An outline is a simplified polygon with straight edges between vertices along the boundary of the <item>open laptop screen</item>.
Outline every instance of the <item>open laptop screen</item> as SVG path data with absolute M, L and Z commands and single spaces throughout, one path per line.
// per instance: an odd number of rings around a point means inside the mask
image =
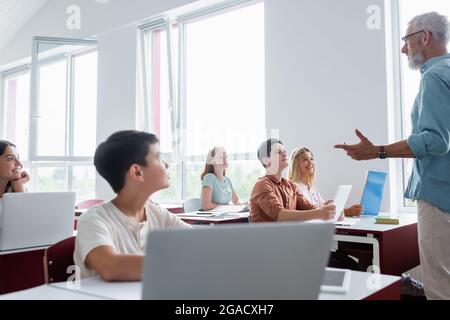
M 366 182 L 365 186 L 361 200 L 361 204 L 364 208 L 363 215 L 378 215 L 380 209 L 384 188 L 387 173 L 377 171 L 369 170 L 367 174 Z

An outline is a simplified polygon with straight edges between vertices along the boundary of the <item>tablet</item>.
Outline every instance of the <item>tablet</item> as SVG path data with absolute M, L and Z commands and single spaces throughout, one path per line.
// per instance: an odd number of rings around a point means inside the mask
M 345 205 L 350 194 L 352 187 L 352 185 L 340 185 L 337 190 L 333 201 L 335 206 L 336 206 L 336 213 L 335 218 L 331 220 L 335 222 L 339 220 L 339 218 L 345 207 Z
M 342 293 L 347 293 L 349 289 L 350 283 L 351 274 L 350 270 L 346 269 L 326 268 L 323 281 L 321 287 L 321 292 Z

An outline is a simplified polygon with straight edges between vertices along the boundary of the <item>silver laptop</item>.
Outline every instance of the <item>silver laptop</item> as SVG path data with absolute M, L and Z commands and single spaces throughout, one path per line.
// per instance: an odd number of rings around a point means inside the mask
M 3 195 L 2 202 L 2 208 L 0 214 L 0 251 L 5 251 L 36 247 L 51 245 L 57 242 L 73 235 L 74 218 L 75 196 L 75 192 L 62 192 L 60 193 L 7 193 Z
M 163 299 L 174 300 L 228 300 L 317 299 L 330 253 L 334 227 L 331 223 L 276 223 L 272 224 L 255 224 L 188 230 L 170 230 L 149 232 L 143 274 L 143 299 L 159 300 Z

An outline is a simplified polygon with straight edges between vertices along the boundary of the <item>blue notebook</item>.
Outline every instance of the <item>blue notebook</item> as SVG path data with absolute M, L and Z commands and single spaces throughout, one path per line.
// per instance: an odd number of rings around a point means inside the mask
M 367 174 L 366 182 L 365 186 L 361 200 L 361 204 L 364 208 L 363 215 L 378 215 L 381 205 L 385 182 L 387 174 L 388 173 L 370 170 L 369 170 Z

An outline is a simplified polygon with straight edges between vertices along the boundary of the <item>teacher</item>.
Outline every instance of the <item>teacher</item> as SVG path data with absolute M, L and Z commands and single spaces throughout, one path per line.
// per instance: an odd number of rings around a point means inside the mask
M 360 142 L 354 145 L 336 145 L 335 148 L 344 149 L 353 160 L 361 160 L 393 158 L 414 158 L 413 170 L 404 197 L 417 201 L 419 251 L 424 289 L 427 299 L 450 299 L 450 109 L 450 56 L 447 50 L 449 39 L 449 22 L 447 18 L 435 12 L 415 16 L 409 23 L 406 34 L 403 38 L 404 43 L 401 52 L 407 56 L 410 68 L 421 72 L 420 89 L 412 109 L 412 133 L 406 140 L 383 146 L 376 146 L 360 132 L 355 130 Z

